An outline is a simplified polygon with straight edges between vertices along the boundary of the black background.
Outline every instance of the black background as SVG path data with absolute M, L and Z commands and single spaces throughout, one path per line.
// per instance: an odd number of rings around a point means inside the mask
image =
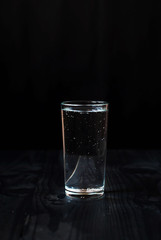
M 161 91 L 160 56 L 161 37 L 160 28 L 160 1 L 130 0 L 121 1 L 117 0 L 91 0 L 75 1 L 55 0 L 39 1 L 1 0 L 0 5 L 0 133 L 0 149 L 10 148 L 14 149 L 37 148 L 53 149 L 62 147 L 61 134 L 60 102 L 66 100 L 84 99 L 93 100 L 105 100 L 110 103 L 109 116 L 109 131 L 108 140 L 109 148 L 160 148 L 160 128 L 161 119 L 160 115 L 161 105 L 160 89 Z

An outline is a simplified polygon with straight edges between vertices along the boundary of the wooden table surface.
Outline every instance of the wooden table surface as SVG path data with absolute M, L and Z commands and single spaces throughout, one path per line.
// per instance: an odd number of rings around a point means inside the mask
M 106 189 L 105 194 L 102 198 L 90 200 L 91 199 L 73 199 L 65 197 L 64 193 L 63 164 L 61 152 L 51 151 L 6 151 L 0 152 L 0 240 L 75 240 L 98 239 L 102 240 L 106 239 L 111 240 L 161 240 L 161 150 L 108 150 L 106 177 Z

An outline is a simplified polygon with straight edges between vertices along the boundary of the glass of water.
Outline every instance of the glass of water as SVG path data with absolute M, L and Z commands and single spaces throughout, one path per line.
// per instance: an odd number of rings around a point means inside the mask
M 67 196 L 78 195 L 80 196 L 85 195 L 98 195 L 100 196 L 104 194 L 105 177 L 106 155 L 107 149 L 106 145 L 107 139 L 107 127 L 108 107 L 108 103 L 103 101 L 66 101 L 61 103 L 62 128 L 63 140 L 63 151 L 64 165 L 65 187 L 65 191 Z

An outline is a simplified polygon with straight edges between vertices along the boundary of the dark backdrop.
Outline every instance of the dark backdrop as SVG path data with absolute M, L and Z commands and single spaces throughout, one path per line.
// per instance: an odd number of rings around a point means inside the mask
M 1 0 L 0 5 L 0 105 L 0 148 L 22 148 L 61 148 L 61 133 L 60 102 L 64 100 L 81 99 L 106 100 L 110 103 L 109 120 L 109 131 L 108 140 L 110 148 L 160 148 L 161 99 L 160 95 L 161 85 L 160 63 L 161 56 L 160 49 L 161 43 L 160 22 L 160 0 L 151 1 L 143 0 L 84 0 L 80 1 L 70 0 Z

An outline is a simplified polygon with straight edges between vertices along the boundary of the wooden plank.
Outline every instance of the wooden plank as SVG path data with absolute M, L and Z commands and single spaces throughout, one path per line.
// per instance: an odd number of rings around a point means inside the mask
M 33 159 L 31 151 L 27 160 L 20 161 L 21 158 L 9 167 L 7 176 L 7 171 L 1 171 L 1 179 L 5 177 L 6 185 L 5 191 L 0 196 L 0 238 L 3 240 L 76 240 L 96 239 L 125 240 L 161 240 L 161 178 L 161 151 L 157 150 L 150 151 L 132 150 L 110 150 L 108 156 L 107 163 L 106 186 L 106 192 L 103 198 L 81 200 L 64 197 L 62 156 L 58 153 L 50 151 L 43 152 L 43 157 Z M 11 177 L 14 180 L 10 186 Z M 12 192 L 12 196 L 6 196 Z M 19 182 L 15 179 L 22 179 Z

